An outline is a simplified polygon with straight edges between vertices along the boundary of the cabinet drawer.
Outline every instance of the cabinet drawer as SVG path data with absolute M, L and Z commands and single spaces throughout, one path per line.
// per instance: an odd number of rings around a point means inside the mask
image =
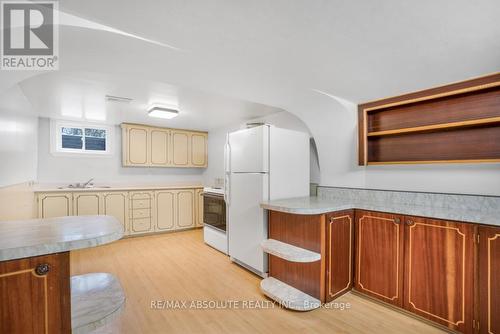
M 146 232 L 151 231 L 153 230 L 151 218 L 143 218 L 139 219 L 135 219 L 131 220 L 131 231 L 132 233 L 137 232 Z
M 149 209 L 133 209 L 131 212 L 131 218 L 135 219 L 138 218 L 150 218 L 151 216 L 151 209 L 147 208 Z
M 135 199 L 133 200 L 132 201 L 132 208 L 135 209 L 150 208 L 151 206 L 151 199 Z
M 152 198 L 152 194 L 148 193 L 132 193 L 130 196 L 130 197 L 133 201 L 142 200 L 151 200 Z

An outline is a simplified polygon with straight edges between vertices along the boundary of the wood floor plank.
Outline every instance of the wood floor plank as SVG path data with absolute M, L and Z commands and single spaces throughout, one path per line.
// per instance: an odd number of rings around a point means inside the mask
M 71 267 L 72 275 L 94 272 L 111 272 L 119 278 L 127 296 L 126 306 L 121 316 L 109 324 L 99 329 L 95 333 L 262 333 L 303 333 L 304 331 L 318 333 L 400 333 L 415 334 L 444 332 L 420 321 L 355 295 L 348 293 L 335 302 L 351 303 L 351 308 L 343 310 L 325 308 L 305 313 L 290 311 L 278 307 L 257 309 L 243 308 L 243 301 L 249 301 L 272 304 L 259 290 L 260 278 L 230 262 L 228 257 L 204 244 L 201 229 L 182 232 L 125 239 L 108 245 L 71 252 Z M 238 301 L 240 308 L 224 309 L 151 309 L 151 300 L 204 301 Z

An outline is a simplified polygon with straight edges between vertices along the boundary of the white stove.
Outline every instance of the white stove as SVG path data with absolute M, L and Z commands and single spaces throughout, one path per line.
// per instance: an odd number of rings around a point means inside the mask
M 204 232 L 204 240 L 206 244 L 228 255 L 228 243 L 226 223 L 226 206 L 224 189 L 218 188 L 205 187 L 203 194 L 203 204 L 204 208 L 203 212 Z

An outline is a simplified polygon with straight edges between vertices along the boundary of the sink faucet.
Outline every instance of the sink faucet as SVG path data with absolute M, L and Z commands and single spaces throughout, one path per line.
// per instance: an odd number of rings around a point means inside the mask
M 94 179 L 95 178 L 92 178 L 86 182 L 82 184 L 82 188 L 86 188 Z

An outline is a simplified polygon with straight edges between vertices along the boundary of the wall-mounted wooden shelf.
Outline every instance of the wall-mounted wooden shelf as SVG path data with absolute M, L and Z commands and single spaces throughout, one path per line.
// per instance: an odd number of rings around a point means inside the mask
M 404 164 L 500 162 L 500 72 L 487 76 L 431 89 L 361 104 L 358 106 L 359 116 L 359 165 Z

